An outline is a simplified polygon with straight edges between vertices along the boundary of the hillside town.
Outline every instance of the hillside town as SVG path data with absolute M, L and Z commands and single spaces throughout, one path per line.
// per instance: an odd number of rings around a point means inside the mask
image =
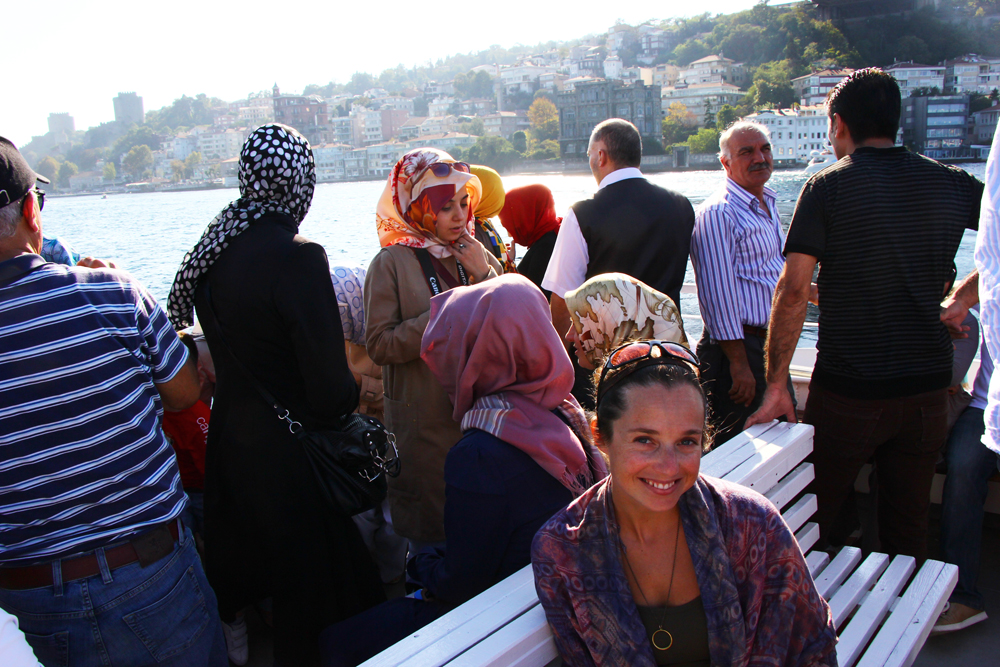
M 113 99 L 114 120 L 86 132 L 102 138 L 106 149 L 84 150 L 70 113 L 51 113 L 47 132 L 25 147 L 39 169 L 65 192 L 223 187 L 235 184 L 239 152 L 248 134 L 262 123 L 273 121 L 296 127 L 312 144 L 320 183 L 384 178 L 399 158 L 411 149 L 429 146 L 504 170 L 571 171 L 585 168 L 588 137 L 595 124 L 616 116 L 633 122 L 643 135 L 646 168 L 719 168 L 715 156 L 719 130 L 741 117 L 755 119 L 771 128 L 775 166 L 801 168 L 827 149 L 824 101 L 829 90 L 858 67 L 880 65 L 898 80 L 904 101 L 897 143 L 935 159 L 980 159 L 986 155 L 1000 112 L 1000 56 L 967 53 L 932 64 L 912 61 L 855 62 L 855 68 L 840 65 L 858 56 L 831 55 L 832 45 L 801 68 L 809 71 L 793 77 L 786 60 L 760 64 L 733 59 L 723 50 L 680 62 L 681 55 L 705 50 L 713 34 L 667 30 L 652 22 L 637 26 L 614 24 L 606 33 L 536 53 L 521 55 L 511 64 L 484 63 L 446 79 L 389 88 L 370 75 L 355 75 L 352 83 L 372 83 L 371 87 L 311 86 L 301 93 L 285 91 L 278 84 L 229 103 L 203 95 L 177 100 L 172 107 L 153 112 L 163 117 L 186 105 L 192 125 L 152 128 L 138 92 L 122 92 Z M 815 1 L 798 11 L 816 26 L 858 20 L 848 12 L 863 3 Z M 85 154 L 78 167 L 69 156 Z

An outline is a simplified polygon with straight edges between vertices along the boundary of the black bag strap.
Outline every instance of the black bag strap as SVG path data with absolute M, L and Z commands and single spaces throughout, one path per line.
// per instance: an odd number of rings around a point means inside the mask
M 256 389 L 266 403 L 272 407 L 279 419 L 287 422 L 291 433 L 298 434 L 303 428 L 301 423 L 292 418 L 289 411 L 258 381 L 256 377 L 240 360 L 235 354 L 226 340 L 212 304 L 212 297 L 210 285 L 206 284 L 206 310 L 224 348 L 237 367 L 249 381 L 251 385 Z
M 426 248 L 413 248 L 429 286 L 432 296 L 436 296 L 442 292 L 441 284 L 441 280 L 434 266 L 436 260 L 430 254 Z M 470 284 L 467 274 L 461 262 L 456 262 L 461 284 L 466 286 Z M 454 286 L 454 278 L 449 276 L 445 281 L 452 284 L 449 286 Z M 441 265 L 441 269 L 447 270 Z

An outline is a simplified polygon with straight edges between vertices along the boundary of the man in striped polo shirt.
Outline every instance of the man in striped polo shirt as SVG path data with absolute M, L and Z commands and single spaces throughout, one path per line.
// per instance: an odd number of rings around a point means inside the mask
M 947 435 L 947 388 L 951 380 L 953 350 L 950 335 L 940 318 L 941 302 L 965 228 L 977 228 L 983 184 L 961 169 L 945 166 L 895 145 L 900 113 L 900 93 L 895 78 L 875 67 L 854 72 L 831 91 L 828 98 L 829 138 L 839 161 L 809 179 L 801 192 L 785 244 L 786 263 L 777 287 L 770 320 L 767 355 L 767 387 L 761 409 L 747 420 L 748 425 L 783 416 L 793 422 L 796 416 L 787 390 L 788 368 L 802 328 L 813 270 L 819 262 L 818 291 L 820 310 L 817 355 L 804 420 L 815 426 L 813 461 L 821 540 L 825 542 L 863 464 L 874 457 L 879 477 L 878 518 L 881 549 L 893 555 L 906 554 L 922 559 L 926 552 L 930 488 L 938 455 Z
M 773 292 L 784 264 L 782 249 L 783 238 L 774 191 L 765 186 L 774 169 L 769 131 L 759 123 L 740 121 L 725 130 L 720 137 L 720 160 L 726 172 L 726 180 L 722 188 L 707 199 L 697 210 L 690 251 L 698 290 L 699 305 L 704 327 L 697 349 L 704 384 L 709 400 L 715 445 L 722 444 L 741 431 L 745 420 L 759 407 L 765 389 L 764 348 Z
M 0 607 L 15 615 L 41 663 L 78 665 L 129 664 L 226 665 L 226 649 L 213 591 L 206 580 L 189 530 L 177 521 L 185 503 L 175 457 L 161 430 L 162 410 L 188 408 L 199 396 L 197 372 L 163 312 L 145 289 L 124 272 L 103 268 L 66 267 L 42 259 L 41 192 L 35 188 L 36 176 L 10 141 L 0 138 L 0 518 Z M 86 266 L 104 267 L 104 263 L 89 261 Z

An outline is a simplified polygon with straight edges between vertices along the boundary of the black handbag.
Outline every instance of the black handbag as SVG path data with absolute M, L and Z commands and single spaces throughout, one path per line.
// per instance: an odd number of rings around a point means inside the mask
M 397 477 L 400 472 L 400 463 L 394 435 L 378 420 L 370 416 L 353 413 L 340 417 L 334 429 L 306 430 L 259 382 L 249 369 L 237 358 L 225 339 L 211 303 L 211 289 L 207 288 L 207 310 L 219 339 L 236 365 L 280 419 L 287 423 L 289 431 L 296 436 L 302 446 L 327 507 L 336 514 L 351 516 L 376 507 L 387 497 L 387 477 Z

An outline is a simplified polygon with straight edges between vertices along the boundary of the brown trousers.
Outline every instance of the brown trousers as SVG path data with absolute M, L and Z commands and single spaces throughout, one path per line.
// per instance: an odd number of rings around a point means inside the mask
M 815 465 L 816 478 L 812 486 L 818 505 L 816 518 L 820 531 L 820 546 L 826 546 L 826 541 L 863 465 L 873 458 L 879 481 L 877 512 L 881 550 L 891 555 L 904 554 L 913 556 L 921 562 L 926 556 L 930 489 L 939 452 L 947 437 L 947 390 L 943 389 L 902 398 L 865 400 L 852 398 L 831 392 L 812 382 L 803 420 L 815 427 L 814 451 L 810 459 Z

